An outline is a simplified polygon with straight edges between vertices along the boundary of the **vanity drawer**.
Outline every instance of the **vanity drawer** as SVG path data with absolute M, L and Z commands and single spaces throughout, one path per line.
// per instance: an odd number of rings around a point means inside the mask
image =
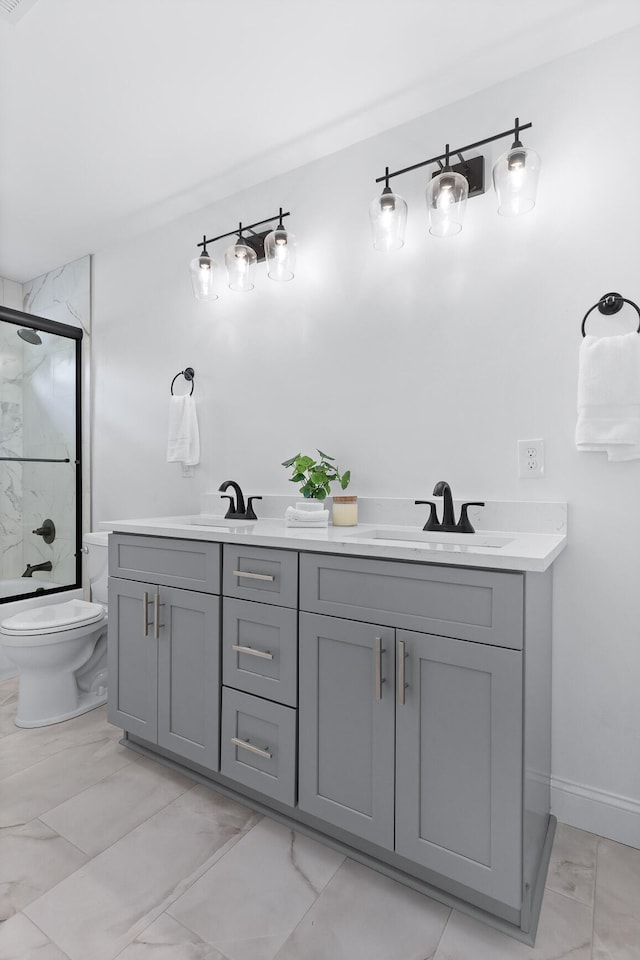
M 140 535 L 111 534 L 109 538 L 109 576 L 130 580 L 149 581 L 157 584 L 216 594 L 220 594 L 220 545 L 215 543 L 182 540 Z
M 292 807 L 295 803 L 296 713 L 294 709 L 224 687 L 222 697 L 221 773 L 231 779 Z
M 300 554 L 300 606 L 301 610 L 451 637 L 521 650 L 523 642 L 523 575 L 519 573 L 473 570 L 451 566 L 444 567 L 422 564 L 309 554 Z
M 223 574 L 223 591 L 224 595 L 288 607 L 297 608 L 298 590 L 298 554 L 294 551 L 249 547 L 233 544 L 225 544 L 224 549 Z
M 290 706 L 297 706 L 297 610 L 230 598 L 223 599 L 223 683 L 228 686 Z

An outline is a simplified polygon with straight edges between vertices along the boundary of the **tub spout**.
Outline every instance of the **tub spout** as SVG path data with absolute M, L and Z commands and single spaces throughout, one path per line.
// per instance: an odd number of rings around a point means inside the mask
M 22 577 L 32 577 L 34 571 L 45 571 L 49 572 L 52 571 L 52 565 L 51 561 L 46 561 L 41 563 L 32 565 L 28 563 L 26 569 L 22 575 Z

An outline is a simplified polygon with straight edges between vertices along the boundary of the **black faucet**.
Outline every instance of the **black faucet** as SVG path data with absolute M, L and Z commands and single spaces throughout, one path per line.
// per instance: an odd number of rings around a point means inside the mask
M 229 499 L 229 506 L 224 518 L 231 519 L 247 519 L 258 520 L 252 505 L 252 501 L 263 498 L 260 496 L 249 496 L 246 507 L 242 491 L 238 483 L 232 480 L 227 480 L 220 485 L 219 491 L 224 492 L 231 486 L 235 492 L 235 502 L 233 495 L 223 494 L 223 498 Z
M 52 561 L 47 561 L 41 563 L 32 565 L 28 563 L 26 569 L 22 575 L 22 577 L 28 578 L 32 577 L 34 571 L 45 571 L 49 572 L 52 571 Z
M 421 504 L 430 505 L 430 514 L 423 528 L 424 531 L 452 532 L 473 534 L 475 531 L 468 517 L 468 507 L 473 506 L 485 506 L 484 502 L 466 502 L 462 504 L 458 523 L 455 522 L 453 499 L 450 485 L 444 481 L 438 481 L 433 490 L 433 496 L 443 496 L 443 509 L 442 522 L 438 521 L 436 504 L 432 501 L 415 501 L 416 505 Z

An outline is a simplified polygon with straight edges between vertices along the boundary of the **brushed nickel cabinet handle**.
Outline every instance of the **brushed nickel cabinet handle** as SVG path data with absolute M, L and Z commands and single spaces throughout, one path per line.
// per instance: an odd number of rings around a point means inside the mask
M 159 596 L 159 592 L 157 592 L 154 597 L 154 639 L 159 640 L 159 629 L 165 625 L 159 622 L 159 615 L 160 607 L 164 607 L 166 605 L 164 603 L 160 603 Z
M 269 760 L 272 759 L 272 755 L 268 750 L 259 748 L 255 746 L 248 741 L 244 741 L 236 737 L 231 737 L 230 739 L 232 744 L 264 758 Z
M 230 648 L 235 652 L 241 653 L 253 656 L 270 660 L 273 660 L 273 654 L 267 651 L 262 651 L 247 646 L 237 645 L 235 644 Z
M 143 596 L 143 636 L 146 637 L 150 634 L 148 632 L 151 622 L 148 618 L 149 592 L 144 591 Z
M 406 655 L 405 650 L 405 641 L 398 640 L 397 651 L 398 662 L 397 666 L 398 686 L 398 701 L 401 706 L 405 706 L 405 659 Z
M 376 637 L 375 640 L 374 652 L 375 668 L 375 699 L 379 702 L 382 698 L 382 684 L 386 681 L 382 676 L 382 654 L 384 650 L 381 637 Z
M 275 576 L 237 570 L 233 570 L 232 572 L 234 576 L 243 578 L 260 580 L 273 582 L 275 580 Z

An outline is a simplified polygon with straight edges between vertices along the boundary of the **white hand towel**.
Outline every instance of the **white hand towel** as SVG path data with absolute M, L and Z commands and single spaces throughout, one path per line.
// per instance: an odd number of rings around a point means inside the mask
M 578 451 L 604 451 L 612 462 L 640 458 L 640 336 L 635 332 L 619 336 L 605 337 L 585 336 L 580 346 L 578 387 L 578 418 L 575 438 Z
M 313 510 L 297 509 L 293 507 L 287 507 L 285 513 L 285 525 L 288 527 L 309 527 L 320 528 L 328 526 L 329 514 L 329 510 Z
M 183 461 L 186 465 L 194 465 L 199 462 L 200 452 L 198 423 L 195 403 L 191 395 L 172 395 L 170 399 L 167 456 L 167 462 Z

